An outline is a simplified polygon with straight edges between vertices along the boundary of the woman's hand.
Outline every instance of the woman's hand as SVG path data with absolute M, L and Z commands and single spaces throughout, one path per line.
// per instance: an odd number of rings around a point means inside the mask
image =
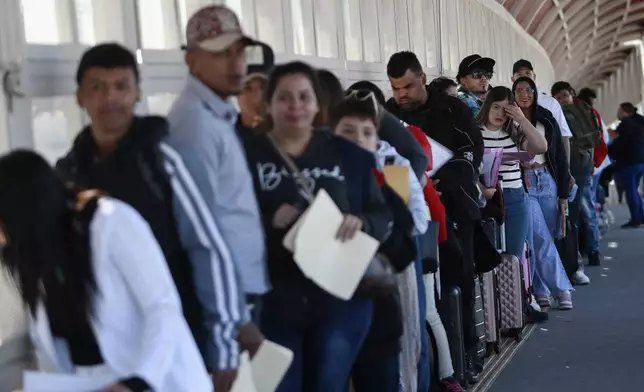
M 287 227 L 293 223 L 299 216 L 301 212 L 295 207 L 289 204 L 283 204 L 276 212 L 274 216 L 272 221 L 273 227 L 279 229 L 283 229 Z
M 509 117 L 516 122 L 521 122 L 521 121 L 526 119 L 526 118 L 522 111 L 516 104 L 517 103 L 513 103 L 507 106 L 506 105 L 505 111 L 508 116 Z
M 558 204 L 560 212 L 564 215 L 568 208 L 568 200 L 566 199 L 558 199 Z
M 117 383 L 112 385 L 111 385 L 101 391 L 102 392 L 132 392 L 129 388 L 124 386 L 123 384 Z
M 481 190 L 484 197 L 488 200 L 492 199 L 494 196 L 497 190 L 496 188 L 486 188 Z
M 342 241 L 346 241 L 352 239 L 358 231 L 362 230 L 363 224 L 361 219 L 353 215 L 345 215 L 343 222 L 340 227 L 337 233 L 337 238 Z

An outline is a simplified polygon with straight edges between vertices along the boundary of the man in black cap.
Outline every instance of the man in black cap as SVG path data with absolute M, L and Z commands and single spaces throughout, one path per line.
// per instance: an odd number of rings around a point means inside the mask
M 268 74 L 274 65 L 274 53 L 271 47 L 264 43 L 258 42 L 254 49 L 256 49 L 257 59 L 249 58 L 249 61 L 257 60 L 247 66 L 247 73 L 242 83 L 242 90 L 237 96 L 237 101 L 240 111 L 236 126 L 236 130 L 242 141 L 252 137 L 259 129 L 264 117 L 263 102 L 263 94 L 268 78 Z
M 477 115 L 483 103 L 484 97 L 488 90 L 490 80 L 494 73 L 495 60 L 487 57 L 483 57 L 477 54 L 473 54 L 464 58 L 460 63 L 457 76 L 457 80 L 459 84 L 458 91 L 458 98 L 462 100 L 472 111 L 474 116 Z

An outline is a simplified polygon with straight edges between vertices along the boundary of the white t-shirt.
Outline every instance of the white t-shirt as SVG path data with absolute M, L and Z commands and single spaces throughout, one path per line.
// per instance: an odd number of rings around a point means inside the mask
M 505 152 L 518 152 L 519 150 L 517 146 L 511 138 L 509 134 L 502 129 L 492 131 L 483 126 L 481 129 L 485 148 L 503 148 Z M 502 179 L 503 188 L 521 188 L 523 185 L 520 166 L 518 160 L 501 165 L 499 172 Z
M 572 133 L 568 125 L 562 110 L 560 103 L 554 98 L 550 96 L 543 94 L 538 94 L 538 98 L 537 101 L 538 105 L 550 111 L 557 122 L 560 128 L 562 137 L 572 137 Z
M 546 155 L 544 154 L 539 154 L 534 157 L 533 162 L 539 164 L 544 164 L 547 162 Z M 545 129 L 543 125 L 539 122 L 538 121 L 535 127 L 539 134 L 545 137 Z

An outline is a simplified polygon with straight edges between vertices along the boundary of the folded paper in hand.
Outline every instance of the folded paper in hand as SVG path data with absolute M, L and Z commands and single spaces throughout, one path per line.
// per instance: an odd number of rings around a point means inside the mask
M 427 140 L 430 142 L 432 157 L 432 169 L 426 173 L 430 178 L 455 155 L 453 152 L 435 140 L 426 135 Z
M 257 392 L 274 392 L 277 388 L 292 362 L 293 358 L 293 352 L 288 349 L 268 340 L 264 340 L 258 351 L 251 361 L 252 375 L 255 387 Z
M 237 372 L 237 376 L 230 392 L 258 392 L 253 377 L 252 367 L 248 352 L 245 351 L 240 354 L 240 364 Z
M 503 148 L 487 148 L 484 150 L 483 161 L 483 168 L 482 172 L 483 176 L 483 182 L 486 187 L 491 188 L 495 188 L 498 181 L 499 171 L 501 165 L 503 154 Z
M 409 202 L 410 192 L 410 170 L 408 166 L 386 165 L 383 169 L 386 183 L 407 203 Z
M 347 300 L 352 297 L 366 270 L 374 256 L 379 246 L 379 242 L 363 232 L 359 232 L 350 240 L 343 242 L 337 239 L 337 233 L 345 217 L 325 190 L 320 190 L 315 199 L 283 239 L 283 245 L 294 254 L 294 260 L 305 276 L 331 294 L 339 298 Z

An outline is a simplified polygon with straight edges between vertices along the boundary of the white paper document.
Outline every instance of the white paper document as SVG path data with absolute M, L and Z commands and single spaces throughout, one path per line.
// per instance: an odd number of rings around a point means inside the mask
M 246 350 L 240 354 L 240 364 L 235 381 L 232 387 L 231 392 L 258 392 L 254 382 L 253 377 L 252 367 L 248 352 Z
M 344 218 L 342 213 L 325 190 L 320 190 L 315 199 L 285 237 L 283 243 L 285 247 L 293 252 L 295 261 L 305 276 L 312 280 L 319 286 L 331 294 L 346 300 L 352 297 L 357 287 L 379 246 L 379 242 L 363 232 L 358 232 L 351 240 L 343 242 L 335 238 Z
M 293 351 L 265 339 L 258 351 L 251 361 L 252 374 L 255 387 L 257 392 L 274 392 L 278 386 L 292 362 L 293 358 Z
M 34 371 L 25 371 L 23 374 L 23 392 L 98 392 L 116 382 L 117 378 L 113 375 L 81 375 L 61 373 L 49 373 Z
M 432 170 L 427 173 L 430 178 L 443 166 L 451 159 L 454 157 L 454 153 L 446 147 L 441 144 L 428 136 L 426 136 L 427 140 L 429 141 L 431 146 L 432 160 Z

